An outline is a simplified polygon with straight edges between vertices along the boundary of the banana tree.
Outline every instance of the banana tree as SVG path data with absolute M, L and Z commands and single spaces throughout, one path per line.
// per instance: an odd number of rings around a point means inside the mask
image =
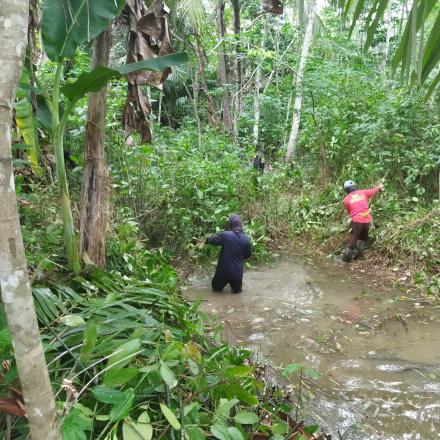
M 399 39 L 397 49 L 392 60 L 392 67 L 394 72 L 401 66 L 401 82 L 422 84 L 431 79 L 428 96 L 440 82 L 440 72 L 438 68 L 440 61 L 440 11 L 438 7 L 438 0 L 411 0 L 411 8 L 403 32 Z M 373 43 L 375 34 L 382 23 L 385 12 L 391 5 L 391 0 L 375 0 L 371 2 L 366 0 L 332 0 L 333 5 L 341 10 L 346 18 L 352 11 L 352 20 L 350 30 L 350 36 L 361 16 L 366 16 L 364 26 L 366 33 L 366 38 L 363 49 L 368 49 Z
M 89 92 L 96 92 L 106 85 L 111 79 L 124 77 L 128 74 L 140 70 L 161 71 L 173 66 L 186 62 L 186 55 L 181 53 L 154 59 L 128 64 L 116 69 L 100 67 L 79 76 L 73 83 L 67 84 L 63 82 L 63 68 L 65 59 L 74 55 L 79 44 L 92 39 L 101 33 L 107 26 L 111 20 L 119 14 L 124 4 L 124 0 L 95 0 L 91 2 L 84 0 L 45 0 L 43 8 L 42 27 L 42 35 L 45 52 L 49 59 L 57 64 L 51 90 L 44 89 L 40 84 L 40 92 L 43 96 L 50 111 L 52 119 L 52 140 L 56 163 L 56 168 L 60 197 L 60 209 L 64 230 L 64 235 L 68 264 L 75 273 L 80 272 L 80 262 L 78 246 L 72 212 L 64 160 L 64 139 L 67 122 L 79 99 Z M 64 100 L 64 112 L 61 113 L 61 104 Z

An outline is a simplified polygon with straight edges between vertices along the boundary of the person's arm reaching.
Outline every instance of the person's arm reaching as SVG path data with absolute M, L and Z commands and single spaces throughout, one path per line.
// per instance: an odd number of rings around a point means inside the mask
M 384 184 L 381 182 L 378 186 L 370 189 L 367 189 L 363 191 L 364 193 L 368 198 L 369 199 L 374 196 L 380 191 L 384 188 Z
M 223 233 L 221 232 L 219 233 L 207 238 L 206 242 L 213 245 L 222 245 L 223 243 Z

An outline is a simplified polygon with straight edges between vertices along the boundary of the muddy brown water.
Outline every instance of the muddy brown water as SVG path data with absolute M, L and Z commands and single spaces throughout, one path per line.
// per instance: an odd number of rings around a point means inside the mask
M 350 268 L 328 265 L 318 266 L 299 257 L 284 257 L 272 265 L 254 268 L 245 273 L 243 294 L 231 294 L 227 286 L 223 294 L 210 291 L 210 277 L 196 274 L 190 281 L 186 294 L 189 299 L 203 298 L 202 309 L 216 316 L 223 322 L 225 337 L 232 343 L 239 344 L 262 354 L 273 366 L 281 368 L 290 363 L 299 363 L 318 370 L 321 375 L 320 379 L 308 379 L 304 384 L 302 416 L 317 423 L 335 438 L 351 439 L 440 439 L 440 310 L 438 305 L 403 292 L 380 287 L 380 280 L 354 272 Z M 293 387 L 298 387 L 298 379 L 295 375 L 290 380 Z

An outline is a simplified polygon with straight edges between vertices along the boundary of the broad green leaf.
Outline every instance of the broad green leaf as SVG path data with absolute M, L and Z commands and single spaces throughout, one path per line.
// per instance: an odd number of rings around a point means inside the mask
M 179 52 L 151 59 L 149 59 L 123 65 L 116 69 L 120 75 L 124 75 L 140 70 L 162 71 L 170 67 L 179 66 L 177 65 L 185 64 L 189 60 L 187 53 L 183 52 Z
M 3 328 L 0 332 L 0 348 L 3 349 L 12 345 L 11 338 L 8 328 Z
M 304 430 L 306 433 L 311 435 L 318 431 L 319 426 L 316 424 L 312 425 L 310 425 L 305 427 Z
M 253 424 L 258 423 L 259 419 L 257 415 L 251 412 L 246 411 L 242 411 L 237 413 L 234 417 L 234 421 L 237 423 L 242 424 Z
M 171 409 L 164 403 L 160 403 L 160 407 L 163 414 L 167 420 L 175 430 L 180 430 L 181 426 L 179 421 Z
M 130 362 L 132 361 L 141 348 L 141 343 L 140 339 L 134 339 L 126 342 L 120 345 L 115 352 L 115 354 L 109 358 L 108 362 L 108 366 L 111 366 L 111 369 L 121 369 Z
M 75 82 L 66 84 L 62 87 L 61 91 L 71 102 L 75 102 L 89 92 L 97 92 L 100 90 L 112 79 L 119 76 L 117 71 L 107 67 L 100 66 L 89 72 L 82 73 Z
M 73 314 L 69 314 L 71 315 L 66 315 L 59 319 L 65 325 L 71 327 L 77 327 L 82 325 L 86 323 L 85 322 L 83 318 L 79 315 Z
M 226 392 L 229 398 L 235 397 L 242 401 L 243 402 L 249 405 L 256 405 L 258 404 L 258 400 L 255 396 L 251 395 L 248 391 L 238 384 L 233 384 L 226 387 Z
M 76 49 L 81 42 L 90 41 L 102 32 L 113 18 L 117 16 L 124 4 L 124 0 L 44 0 L 41 30 L 45 52 L 52 61 L 59 61 L 66 57 L 72 57 L 75 53 Z
M 186 416 L 196 409 L 200 409 L 200 404 L 197 402 L 192 402 L 192 403 L 185 405 L 184 408 L 183 412 L 184 416 Z
M 163 362 L 162 361 L 160 367 L 159 371 L 162 378 L 167 385 L 170 389 L 175 387 L 177 385 L 177 381 L 175 378 L 173 371 L 169 368 L 167 364 Z
M 220 401 L 220 405 L 216 408 L 215 413 L 218 416 L 220 416 L 228 418 L 231 410 L 239 401 L 238 399 L 230 399 L 232 400 L 221 399 Z
M 273 424 L 271 428 L 274 435 L 281 434 L 285 434 L 289 432 L 289 426 L 287 423 L 283 422 L 280 422 Z
M 235 427 L 228 427 L 228 433 L 231 440 L 244 440 L 243 434 L 240 431 L 240 430 Z
M 15 118 L 16 124 L 22 135 L 25 143 L 28 147 L 27 154 L 33 170 L 35 174 L 41 174 L 41 169 L 39 165 L 39 146 L 37 126 L 33 113 L 32 106 L 26 98 L 15 103 Z
M 435 89 L 439 83 L 440 81 L 440 72 L 439 72 L 430 85 L 428 91 L 425 96 L 425 101 L 429 99 Z
M 393 58 L 392 63 L 393 70 L 395 70 L 400 63 L 403 59 L 405 55 L 407 46 L 410 46 L 410 40 L 417 36 L 412 36 L 411 32 L 412 10 L 411 10 L 408 17 L 402 37 L 400 39 L 399 45 L 397 49 Z M 421 14 L 417 14 L 417 21 L 416 30 L 419 31 L 422 25 L 425 18 L 429 15 L 438 0 L 423 0 L 425 3 L 426 17 Z
M 82 362 L 89 361 L 92 355 L 94 348 L 96 344 L 98 332 L 98 328 L 96 322 L 92 319 L 88 319 L 87 326 L 84 332 L 83 346 L 81 347 L 80 356 L 80 361 Z
M 115 389 L 101 386 L 97 386 L 91 390 L 92 393 L 96 400 L 103 403 L 112 404 L 116 404 L 124 400 L 125 397 L 123 392 Z
M 254 370 L 253 368 L 248 366 L 243 365 L 241 366 L 237 366 L 229 368 L 226 370 L 226 374 L 229 378 L 242 377 L 246 377 L 250 375 L 251 375 Z
M 422 83 L 426 80 L 433 69 L 437 66 L 440 59 L 440 10 L 433 26 L 430 34 L 424 48 L 424 55 L 422 67 Z
M 110 413 L 111 417 L 113 421 L 119 421 L 127 417 L 132 407 L 134 399 L 134 392 L 131 388 L 123 392 L 124 398 L 119 402 L 114 405 Z
M 205 440 L 206 436 L 203 430 L 197 426 L 185 426 L 185 438 L 188 440 Z
M 351 26 L 349 32 L 349 38 L 350 38 L 354 29 L 355 25 L 363 10 L 365 3 L 366 0 L 358 0 L 356 4 L 355 12 L 354 13 Z
M 87 440 L 88 438 L 84 431 L 90 431 L 92 428 L 92 418 L 89 418 L 78 409 L 77 408 L 73 408 L 64 420 L 61 430 L 62 434 L 63 440 Z
M 145 411 L 138 417 L 138 422 L 134 422 L 132 419 L 128 418 L 124 420 L 123 427 L 123 440 L 152 440 L 153 430 L 152 426 L 150 423 L 150 419 L 147 412 Z
M 166 349 L 162 356 L 161 355 L 162 360 L 168 361 L 173 360 L 179 359 L 181 355 L 182 345 L 181 343 L 175 342 L 171 342 L 171 343 L 167 345 Z
M 141 61 L 124 65 L 116 69 L 112 69 L 105 67 L 97 67 L 92 71 L 81 74 L 75 82 L 66 85 L 60 90 L 71 102 L 75 102 L 89 92 L 97 92 L 109 82 L 113 78 L 118 78 L 129 73 L 139 70 L 162 71 L 169 67 L 180 65 L 187 62 L 188 58 L 186 53 L 181 52 L 161 57 Z
M 390 0 L 378 0 L 377 5 L 375 16 L 367 30 L 367 37 L 364 45 L 364 49 L 367 50 L 370 46 L 373 41 L 373 39 L 379 24 L 383 17 L 387 6 Z
M 73 406 L 85 415 L 91 417 L 93 417 L 94 413 L 91 409 L 82 404 L 78 402 Z
M 123 368 L 121 369 L 112 369 L 108 370 L 104 378 L 103 383 L 104 386 L 112 387 L 119 386 L 123 385 L 131 380 L 139 374 L 139 370 L 135 368 Z
M 231 438 L 228 431 L 228 427 L 224 424 L 220 422 L 218 422 L 211 426 L 210 430 L 214 437 L 218 439 L 219 440 L 231 440 Z

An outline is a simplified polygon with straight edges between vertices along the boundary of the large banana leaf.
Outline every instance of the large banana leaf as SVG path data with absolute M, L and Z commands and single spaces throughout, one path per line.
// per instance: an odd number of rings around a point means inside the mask
M 42 170 L 39 165 L 39 146 L 37 129 L 37 125 L 33 115 L 32 106 L 26 98 L 19 101 L 15 104 L 15 118 L 16 124 L 23 138 L 25 143 L 28 147 L 27 154 L 33 170 L 36 175 L 41 174 Z
M 83 74 L 74 82 L 64 86 L 61 91 L 71 102 L 75 102 L 89 92 L 97 92 L 108 83 L 111 79 L 120 77 L 129 73 L 140 70 L 162 71 L 169 67 L 176 66 L 187 62 L 188 58 L 186 53 L 182 52 L 127 64 L 115 69 L 111 69 L 106 67 L 98 67 L 91 71 Z
M 440 64 L 440 12 L 439 12 L 425 44 L 424 37 L 425 28 L 430 20 L 430 15 L 435 8 L 439 0 L 412 0 L 412 6 L 405 25 L 404 31 L 401 37 L 395 54 L 392 61 L 392 65 L 394 72 L 400 64 L 401 66 L 402 79 L 408 82 L 412 79 L 418 78 L 422 84 L 429 79 L 430 73 Z M 362 12 L 366 12 L 366 19 L 364 24 L 367 34 L 365 45 L 365 50 L 372 44 L 374 35 L 378 29 L 387 8 L 391 5 L 391 0 L 374 0 L 370 2 L 363 0 L 343 0 L 332 2 L 333 6 L 344 10 L 346 17 L 354 6 L 353 17 L 349 33 L 351 37 L 356 22 L 360 19 Z M 439 81 L 436 76 L 433 85 L 437 85 Z M 428 94 L 432 93 L 433 88 L 431 86 Z M 418 67 L 414 70 L 413 65 Z
M 41 26 L 43 42 L 46 54 L 53 61 L 59 61 L 66 57 L 70 57 L 74 55 L 76 49 L 80 43 L 91 40 L 102 32 L 111 20 L 119 14 L 125 2 L 124 0 L 44 0 L 42 22 Z
M 440 60 L 440 12 L 439 12 L 430 34 L 426 43 L 424 50 L 424 55 L 422 67 L 422 81 L 426 80 L 431 72 L 438 64 Z
M 411 10 L 402 36 L 398 47 L 392 61 L 392 65 L 394 70 L 396 69 L 398 65 L 402 62 L 406 52 L 406 48 L 411 45 L 412 32 L 411 31 L 411 23 L 412 19 L 413 11 Z M 438 0 L 422 0 L 422 2 L 418 8 L 419 9 L 425 7 L 425 15 L 428 16 L 431 12 L 437 1 Z M 421 14 L 417 14 L 416 32 L 419 32 L 425 17 Z

